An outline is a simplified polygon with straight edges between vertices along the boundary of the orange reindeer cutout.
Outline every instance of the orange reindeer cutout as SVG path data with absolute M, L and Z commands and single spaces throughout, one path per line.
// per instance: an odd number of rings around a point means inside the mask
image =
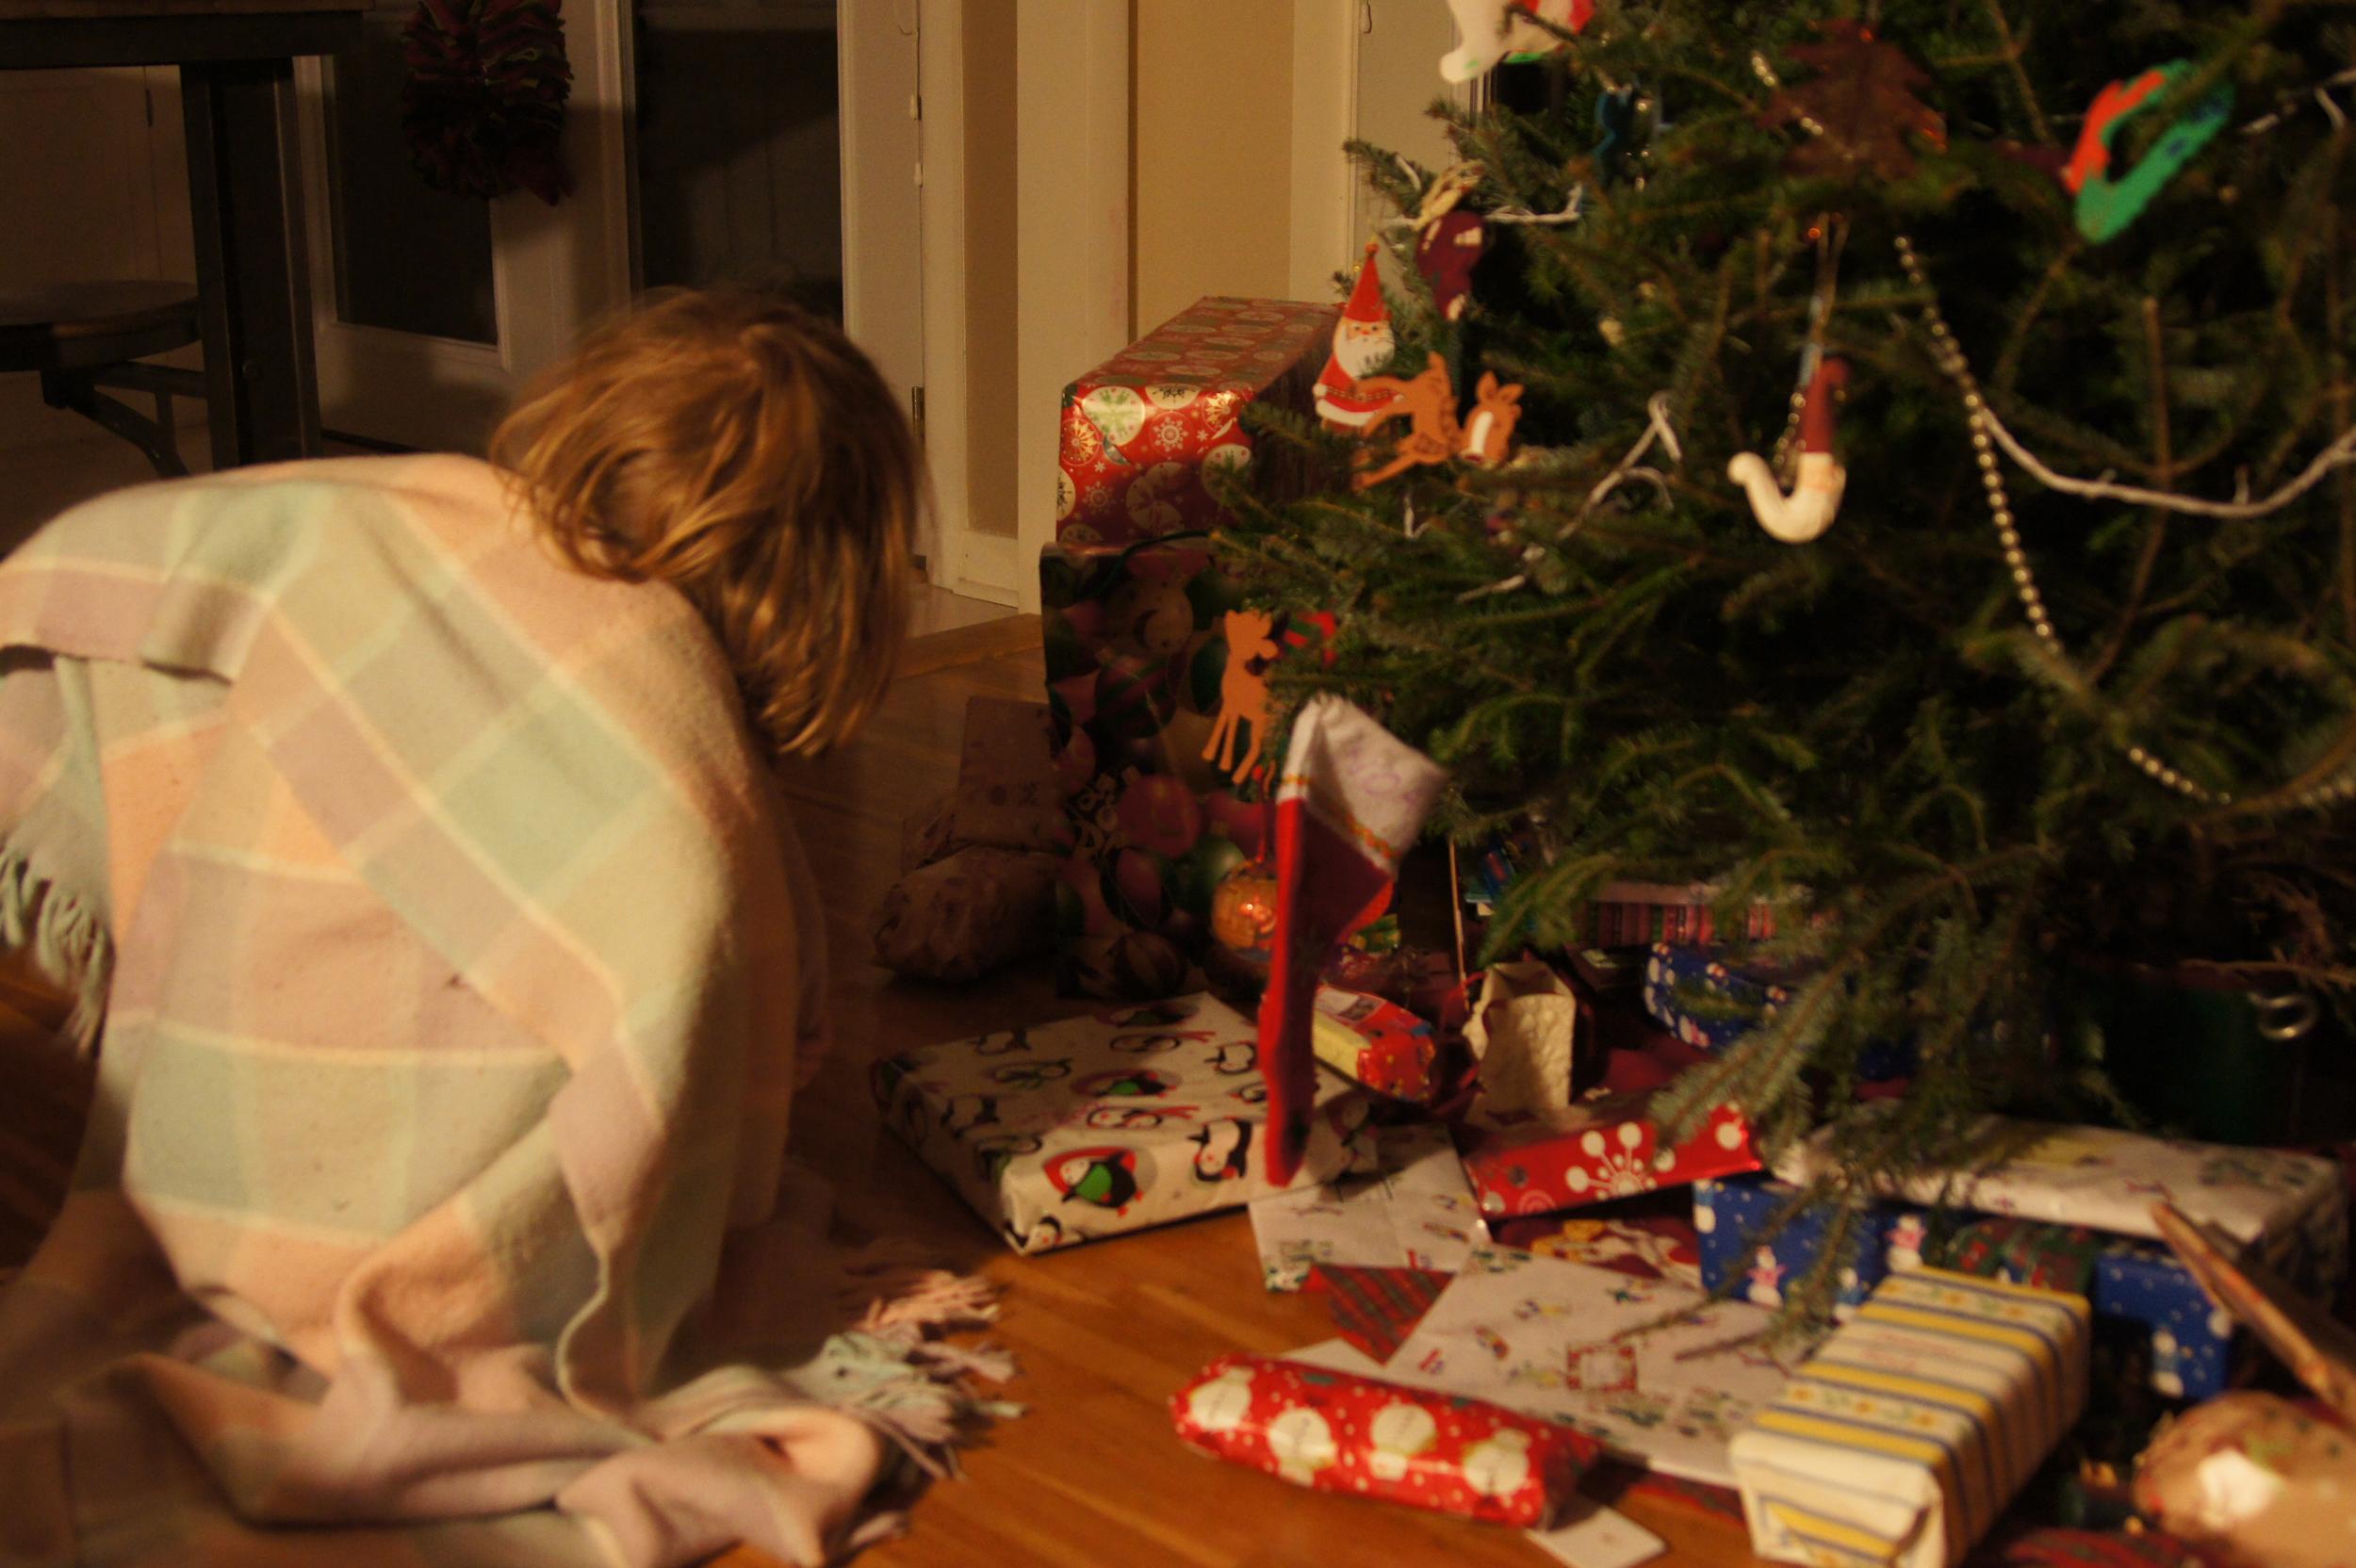
M 1494 372 L 1484 371 L 1476 388 L 1476 405 L 1471 416 L 1464 422 L 1463 458 L 1484 467 L 1503 463 L 1521 413 L 1520 400 L 1525 389 L 1517 384 L 1499 386 Z
M 1415 466 L 1439 464 L 1458 455 L 1463 443 L 1463 432 L 1456 415 L 1456 399 L 1444 358 L 1436 352 L 1429 354 L 1427 369 L 1413 378 L 1371 377 L 1358 383 L 1361 394 L 1390 398 L 1361 428 L 1368 437 L 1386 421 L 1403 415 L 1411 419 L 1410 433 L 1399 442 L 1395 457 L 1382 466 L 1358 473 L 1352 486 L 1363 491 Z M 1367 460 L 1362 448 L 1361 462 Z
M 1273 615 L 1265 612 L 1241 610 L 1226 612 L 1223 620 L 1228 657 L 1221 683 L 1220 711 L 1203 759 L 1212 761 L 1221 774 L 1236 781 L 1249 777 L 1260 759 L 1269 703 L 1266 667 L 1281 651 L 1272 638 Z M 1249 744 L 1240 761 L 1235 760 L 1238 726 L 1249 724 Z

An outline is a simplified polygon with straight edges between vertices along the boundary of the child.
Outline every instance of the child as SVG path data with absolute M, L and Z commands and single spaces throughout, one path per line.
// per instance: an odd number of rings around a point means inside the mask
M 791 1561 L 816 1561 L 843 1544 L 892 1438 L 921 1454 L 970 1410 L 908 1334 L 819 1344 L 822 1259 L 743 1278 L 731 1257 L 777 1258 L 785 1123 L 822 975 L 815 899 L 766 764 L 842 743 L 881 698 L 900 639 L 923 482 L 912 435 L 874 368 L 835 329 L 759 294 L 712 291 L 666 297 L 607 327 L 530 389 L 493 440 L 494 464 L 441 455 L 299 464 L 144 487 L 75 508 L 0 565 L 0 937 L 80 999 L 68 1035 L 97 1056 L 97 1086 L 72 1192 L 23 1277 L 0 1290 L 0 1518 L 57 1560 L 244 1560 L 267 1525 L 418 1522 L 491 1532 L 461 1554 L 679 1563 L 746 1539 Z M 695 1331 L 715 1296 L 792 1349 L 757 1366 L 718 1364 Z M 339 1558 L 410 1549 L 381 1530 L 336 1542 Z

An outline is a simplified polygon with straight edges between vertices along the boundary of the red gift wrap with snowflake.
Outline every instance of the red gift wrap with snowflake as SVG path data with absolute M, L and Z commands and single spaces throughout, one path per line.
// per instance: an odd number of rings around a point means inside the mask
M 1370 1497 L 1523 1528 L 1544 1527 L 1573 1496 L 1581 1475 L 1599 1452 L 1594 1441 L 1576 1431 L 1473 1398 L 1456 1397 L 1257 1355 L 1233 1354 L 1216 1360 L 1171 1398 L 1177 1435 L 1202 1452 L 1316 1490 Z
M 1494 1217 L 1549 1213 L 1761 1168 L 1749 1126 L 1737 1107 L 1720 1104 L 1685 1141 L 1664 1146 L 1649 1111 L 1659 1090 L 1587 1101 L 1558 1110 L 1500 1114 L 1475 1107 L 1458 1130 L 1459 1154 L 1484 1215 Z
M 1253 460 L 1253 441 L 1240 416 L 1256 400 L 1307 412 L 1315 372 L 1331 336 L 1336 313 L 1328 306 L 1263 299 L 1212 296 L 1197 302 L 1066 389 L 1061 415 L 1057 539 L 1071 545 L 1121 544 L 1222 526 L 1227 516 L 1209 487 L 1219 471 L 1243 468 Z

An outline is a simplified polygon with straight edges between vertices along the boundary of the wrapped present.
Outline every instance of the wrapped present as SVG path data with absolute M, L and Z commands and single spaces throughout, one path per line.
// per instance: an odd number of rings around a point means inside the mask
M 1191 996 L 918 1050 L 878 1061 L 873 1070 L 873 1085 L 887 1124 L 1019 1251 L 1033 1253 L 1240 1205 L 1281 1189 L 1266 1176 L 1262 1134 L 1268 1088 L 1257 1068 L 1254 1023 L 1208 996 Z M 1314 1115 L 1303 1176 L 1317 1183 L 1372 1167 L 1374 1153 L 1366 1127 L 1369 1100 L 1337 1080 Z
M 1322 1187 L 1301 1185 L 1253 1200 L 1251 1212 L 1266 1287 L 1273 1292 L 1301 1289 L 1314 1266 L 1328 1266 L 1455 1270 L 1473 1246 L 1487 1240 L 1486 1231 L 1444 1129 L 1431 1122 L 1379 1129 L 1374 1134 L 1380 1171 Z
M 949 851 L 973 845 L 1022 851 L 1062 852 L 1072 845 L 1072 829 L 1063 803 L 1064 791 L 1056 770 L 1055 726 L 1047 704 L 975 695 L 968 700 L 957 780 L 945 810 L 945 841 Z
M 2085 1298 L 1929 1269 L 1890 1278 L 1731 1443 L 1731 1453 L 1756 1554 L 1776 1562 L 1888 1564 L 1900 1568 L 1951 1568 L 1961 1562 L 2082 1413 L 2088 1394 L 2090 1314 Z
M 1205 482 L 1221 470 L 1240 469 L 1253 463 L 1253 439 L 1239 420 L 1244 408 L 1258 400 L 1305 413 L 1336 316 L 1329 306 L 1269 300 L 1219 297 L 1200 301 L 1066 389 L 1059 446 L 1057 539 L 1074 545 L 1121 544 L 1222 526 L 1227 514 Z M 1285 475 L 1254 477 L 1282 485 Z
M 1313 1051 L 1321 1062 L 1366 1086 L 1389 1097 L 1424 1104 L 1437 1099 L 1444 1089 L 1437 1036 L 1430 1023 L 1406 1008 L 1380 997 L 1325 986 L 1317 991 L 1312 1035 Z
M 1732 1105 L 1721 1105 L 1683 1142 L 1663 1149 L 1649 1112 L 1653 1092 L 1587 1100 L 1555 1112 L 1493 1114 L 1476 1103 L 1459 1129 L 1458 1151 L 1484 1214 L 1491 1217 L 1546 1213 L 1756 1169 L 1760 1166 L 1744 1117 Z
M 1798 1188 L 1765 1177 L 1739 1176 L 1695 1183 L 1693 1195 L 1693 1226 L 1698 1233 L 1702 1282 L 1712 1293 L 1730 1286 L 1733 1297 L 1767 1307 L 1781 1306 L 1784 1286 L 1814 1267 L 1837 1224 L 1837 1217 L 1826 1205 L 1811 1205 L 1797 1212 L 1774 1235 L 1767 1234 L 1775 1219 L 1799 1194 Z M 1895 1209 L 1880 1205 L 1858 1219 L 1839 1269 L 1835 1313 L 1841 1319 L 1853 1315 L 1887 1273 L 1887 1232 Z
M 2142 1362 L 2150 1388 L 2167 1399 L 2205 1399 L 2223 1393 L 2249 1362 L 2247 1341 L 2237 1338 L 2233 1317 L 2214 1301 L 2186 1267 L 2163 1245 L 2111 1236 L 2082 1226 L 2056 1226 L 2007 1216 L 1974 1220 L 1959 1230 L 1947 1250 L 1947 1263 L 1957 1271 L 2088 1296 L 2098 1326 L 2131 1326 L 2149 1344 Z M 1910 1213 L 1892 1230 L 1900 1260 L 1913 1256 L 1908 1242 L 1925 1229 L 1922 1217 Z
M 1700 1239 L 1690 1204 L 1680 1193 L 1657 1193 L 1569 1213 L 1500 1219 L 1488 1228 L 1498 1246 L 1647 1280 L 1663 1281 L 1691 1289 L 1703 1288 Z
M 2158 1525 L 2199 1549 L 2204 1560 L 2227 1568 L 2342 1568 L 2356 1560 L 2356 1432 L 2325 1415 L 2269 1395 L 2239 1392 L 2212 1401 L 2181 1416 L 2156 1437 L 2136 1465 L 2136 1506 Z
M 1672 885 L 1615 881 L 1601 888 L 1589 915 L 1591 944 L 1607 947 L 1630 943 L 1703 945 L 1737 936 L 1749 940 L 1765 940 L 1776 935 L 1777 923 L 1773 905 L 1755 901 L 1744 913 L 1740 933 L 1722 933 L 1711 902 L 1715 890 L 1707 885 Z
M 2303 1289 L 2328 1299 L 2347 1270 L 2347 1189 L 2335 1163 L 2313 1156 L 2165 1139 L 2109 1129 L 2025 1122 L 1991 1117 L 1975 1128 L 1957 1169 L 1918 1171 L 1890 1194 L 1921 1204 L 1940 1203 L 1972 1213 L 2016 1216 L 2135 1238 L 2159 1239 L 2151 1206 L 2164 1200 L 2217 1231 Z M 1832 1167 L 1833 1155 L 1822 1133 L 1779 1158 L 1777 1175 L 1802 1184 Z
M 1772 1315 L 1749 1304 L 1709 1301 L 1696 1290 L 1517 1251 L 1476 1247 L 1464 1267 L 1386 1364 L 1383 1375 L 1418 1386 L 1488 1398 L 1526 1413 L 1561 1422 L 1597 1438 L 1613 1457 L 1661 1473 L 1725 1486 L 1734 1482 L 1726 1447 L 1731 1436 L 1789 1380 L 1790 1369 L 1764 1341 Z
M 1055 856 L 976 846 L 962 849 L 908 874 L 887 890 L 876 914 L 874 946 L 878 963 L 899 973 L 939 981 L 971 980 L 1004 964 L 1044 952 L 1051 933 L 1061 861 Z
M 1234 1353 L 1215 1361 L 1171 1398 L 1172 1420 L 1182 1441 L 1212 1457 L 1255 1468 L 1304 1487 L 1391 1501 L 1479 1520 L 1530 1528 L 1545 1526 L 1570 1501 L 1597 1445 L 1577 1432 L 1477 1399 L 1451 1396 L 1262 1356 Z
M 1711 1053 L 1722 1051 L 1775 1016 L 1794 994 L 1786 978 L 1731 962 L 1717 948 L 1656 941 L 1645 959 L 1643 999 L 1647 1013 L 1680 1040 Z M 1915 1071 L 1915 1054 L 1909 1042 L 1874 1042 L 1859 1054 L 1853 1075 L 1863 1085 L 1886 1084 Z
M 1072 842 L 1058 895 L 1055 951 L 1058 986 L 1069 994 L 1143 1000 L 1181 991 L 1210 940 L 1215 897 L 1224 880 L 1261 850 L 1265 808 L 1242 800 L 1212 760 L 1235 676 L 1252 673 L 1231 656 L 1229 615 L 1241 596 L 1235 580 L 1214 563 L 1207 542 L 1198 537 L 1128 547 L 1049 546 L 1040 559 L 1046 665 L 1055 753 Z M 1271 658 L 1278 629 L 1263 614 L 1257 649 Z
M 1715 1053 L 1774 1017 L 1792 996 L 1783 985 L 1764 981 L 1726 964 L 1713 949 L 1656 943 L 1649 952 L 1643 990 L 1644 1008 L 1658 1022 L 1686 1042 Z

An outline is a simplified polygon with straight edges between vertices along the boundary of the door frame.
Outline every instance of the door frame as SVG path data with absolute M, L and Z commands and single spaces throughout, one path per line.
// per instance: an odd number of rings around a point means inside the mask
M 965 596 L 1010 605 L 1020 596 L 1006 545 L 973 531 L 971 512 L 966 277 L 967 254 L 963 8 L 958 0 L 924 0 L 919 20 L 922 152 L 920 195 L 925 410 L 924 440 L 932 493 L 932 525 L 924 545 L 929 581 Z
M 1017 155 L 1017 310 L 1022 331 L 1013 388 L 1018 403 L 1018 511 L 1012 553 L 1019 604 L 1027 612 L 1039 609 L 1039 554 L 1056 535 L 1061 404 L 1064 389 L 1088 369 L 1117 353 L 1131 338 L 1131 8 L 1100 0 L 1023 0 L 1018 9 Z
M 1292 217 L 1289 276 L 1291 297 L 1314 302 L 1334 299 L 1334 274 L 1354 271 L 1366 238 L 1355 201 L 1360 182 L 1356 169 L 1339 149 L 1359 133 L 1359 46 L 1373 24 L 1368 0 L 1294 0 L 1293 101 L 1291 146 Z M 1432 97 L 1446 93 L 1476 110 L 1486 102 L 1487 80 L 1452 86 L 1440 78 L 1435 56 Z
M 346 379 L 397 385 L 416 373 L 422 354 L 458 388 L 504 404 L 531 375 L 564 353 L 585 326 L 628 302 L 631 270 L 626 123 L 630 77 L 624 0 L 572 0 L 565 13 L 567 52 L 574 74 L 560 150 L 576 187 L 555 208 L 520 190 L 489 203 L 493 240 L 492 278 L 498 340 L 487 345 L 344 322 L 337 317 L 326 106 L 327 61 L 313 57 L 296 61 L 305 221 L 312 275 L 313 328 L 323 422 Z M 421 424 L 418 441 L 398 433 L 389 438 L 428 448 L 443 445 Z M 370 10 L 393 8 L 377 0 Z

